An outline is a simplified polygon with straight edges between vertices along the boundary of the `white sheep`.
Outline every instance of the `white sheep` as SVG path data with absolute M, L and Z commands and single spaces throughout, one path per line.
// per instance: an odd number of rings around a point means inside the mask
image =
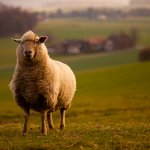
M 9 86 L 13 94 L 15 100 L 19 106 L 23 109 L 25 113 L 25 117 L 23 130 L 22 134 L 25 135 L 27 132 L 27 125 L 28 119 L 30 115 L 30 109 L 40 112 L 41 116 L 42 126 L 41 130 L 42 134 L 46 135 L 47 133 L 46 120 L 46 116 L 49 128 L 53 128 L 53 124 L 52 113 L 57 110 L 60 110 L 61 119 L 60 126 L 62 130 L 65 126 L 65 111 L 70 107 L 74 94 L 76 90 L 76 81 L 75 76 L 70 67 L 63 63 L 54 60 L 49 57 L 47 49 L 44 43 L 48 37 L 44 36 L 39 37 L 32 32 L 33 31 L 28 31 L 23 35 L 21 39 L 14 39 L 15 42 L 19 43 L 17 50 L 16 49 L 17 62 L 13 76 Z

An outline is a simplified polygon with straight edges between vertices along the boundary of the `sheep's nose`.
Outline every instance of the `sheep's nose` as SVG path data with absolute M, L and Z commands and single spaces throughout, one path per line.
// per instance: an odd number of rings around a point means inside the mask
M 23 53 L 25 53 L 25 57 L 29 59 L 32 57 L 32 51 L 31 50 L 27 50 Z
M 30 55 L 32 53 L 31 50 L 27 50 L 29 51 L 25 51 L 26 56 L 27 55 Z

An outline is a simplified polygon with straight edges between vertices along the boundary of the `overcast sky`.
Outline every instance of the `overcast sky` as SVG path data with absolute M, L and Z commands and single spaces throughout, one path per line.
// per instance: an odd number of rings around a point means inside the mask
M 32 7 L 36 9 L 42 9 L 49 8 L 53 9 L 62 8 L 66 9 L 77 8 L 95 7 L 114 7 L 127 6 L 130 0 L 9 0 L 3 1 L 5 0 L 0 0 L 0 2 L 11 5 L 16 6 L 20 6 L 26 8 L 32 8 Z

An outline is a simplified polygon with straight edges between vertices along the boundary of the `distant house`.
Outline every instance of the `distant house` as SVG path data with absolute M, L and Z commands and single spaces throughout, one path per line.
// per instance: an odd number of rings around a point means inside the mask
M 134 34 L 134 33 L 131 32 L 131 35 L 127 34 L 123 32 L 119 32 L 121 33 L 113 34 L 107 38 L 107 41 L 110 41 L 112 46 L 112 50 L 121 50 L 130 48 L 135 46 L 137 38 L 136 40 L 136 38 Z
M 84 53 L 99 52 L 103 50 L 104 50 L 104 46 L 105 40 L 104 38 L 96 37 L 92 37 L 87 39 L 81 40 L 75 40 L 71 39 L 67 40 L 64 41 L 54 45 L 53 48 L 52 48 L 55 53 L 62 54 L 75 54 Z
M 53 46 L 53 48 L 55 52 L 55 53 L 62 54 L 79 54 L 81 51 L 82 41 L 78 40 L 66 40 L 64 41 L 59 43 Z
M 67 40 L 63 42 L 63 45 L 65 49 L 65 53 L 72 54 L 79 54 L 81 51 L 82 41 L 78 40 Z
M 132 28 L 130 32 L 128 34 L 122 31 L 123 32 L 116 33 L 111 35 L 106 38 L 100 37 L 92 37 L 85 39 L 79 40 L 75 39 L 71 39 L 65 40 L 61 42 L 59 42 L 51 47 L 49 50 L 50 51 L 54 53 L 61 54 L 73 54 L 88 53 L 101 52 L 105 51 L 107 52 L 117 50 L 121 50 L 130 48 L 135 46 L 137 41 L 138 35 L 137 37 L 137 32 L 136 28 Z
M 104 47 L 105 39 L 100 37 L 93 37 L 83 40 L 82 44 L 82 48 L 81 51 L 84 52 L 99 52 L 104 50 Z
M 103 49 L 107 52 L 113 51 L 114 49 L 114 44 L 112 40 L 108 39 L 107 39 L 104 44 Z
M 62 43 L 63 45 L 63 46 L 65 49 L 65 53 L 72 54 L 79 54 L 81 51 L 82 41 L 80 40 L 66 40 Z

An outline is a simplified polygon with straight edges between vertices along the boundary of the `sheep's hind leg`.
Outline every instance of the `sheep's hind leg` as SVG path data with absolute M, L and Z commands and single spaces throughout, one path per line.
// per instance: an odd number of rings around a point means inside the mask
M 60 113 L 61 117 L 60 115 L 61 119 L 60 124 L 60 129 L 64 129 L 65 125 L 65 114 L 66 110 L 64 109 L 60 109 Z
M 30 114 L 30 110 L 26 110 L 25 112 L 24 121 L 24 125 L 22 133 L 22 135 L 26 135 L 27 133 L 27 127 L 28 121 Z
M 41 120 L 42 124 L 41 131 L 43 135 L 47 135 L 47 131 L 46 122 L 46 118 L 47 112 L 46 111 L 42 111 L 41 114 Z
M 54 127 L 53 123 L 52 112 L 48 111 L 47 114 L 47 118 L 49 129 L 53 129 Z

